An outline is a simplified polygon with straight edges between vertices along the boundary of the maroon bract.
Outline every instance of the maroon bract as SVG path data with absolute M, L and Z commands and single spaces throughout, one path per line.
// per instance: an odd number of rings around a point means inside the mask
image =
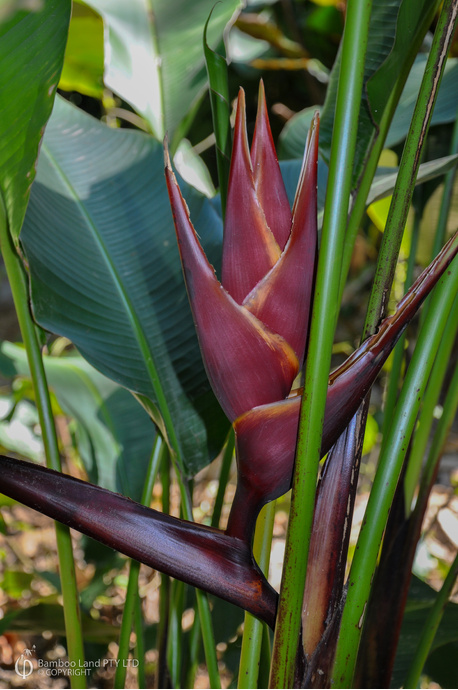
M 239 92 L 224 230 L 222 262 L 222 282 L 218 280 L 203 251 L 167 158 L 166 176 L 186 284 L 204 362 L 212 387 L 226 414 L 232 422 L 254 407 L 285 399 L 302 365 L 306 345 L 316 255 L 317 233 L 317 209 L 316 196 L 318 140 L 318 116 L 312 121 L 292 215 L 272 141 L 263 90 L 261 86 L 254 141 L 250 157 L 246 131 L 244 92 Z

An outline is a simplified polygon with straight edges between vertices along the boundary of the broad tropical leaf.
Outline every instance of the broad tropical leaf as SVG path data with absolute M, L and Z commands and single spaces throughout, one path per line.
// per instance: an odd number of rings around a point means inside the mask
M 216 4 L 211 0 L 194 0 L 191 4 L 185 0 L 132 0 L 128 3 L 123 0 L 86 0 L 88 4 L 103 17 L 106 28 L 105 69 L 105 84 L 129 103 L 148 121 L 152 133 L 161 141 L 167 131 L 171 140 L 175 132 L 195 104 L 205 88 L 207 79 L 202 46 L 202 35 L 205 23 L 213 7 L 212 17 L 208 29 L 208 41 L 212 46 L 221 39 L 224 28 L 241 4 L 240 0 L 229 0 Z
M 146 413 L 138 404 L 130 393 L 97 371 L 79 355 L 61 357 L 43 356 L 48 383 L 64 412 L 75 420 L 76 428 L 77 447 L 85 465 L 90 481 L 110 490 L 122 493 L 135 500 L 140 500 L 155 433 L 154 426 Z M 8 342 L 3 342 L 0 347 L 0 370 L 4 376 L 18 375 L 29 376 L 29 369 L 25 349 Z
M 0 194 L 3 198 L 6 209 L 10 232 L 15 243 L 19 234 L 29 198 L 30 188 L 35 176 L 35 164 L 44 128 L 50 116 L 62 66 L 71 6 L 70 0 L 48 0 L 42 3 L 33 4 L 32 9 L 23 9 L 27 6 L 21 3 L 16 6 L 12 3 L 3 10 L 6 14 L 0 23 L 0 112 Z
M 89 362 L 107 376 L 153 402 L 155 420 L 160 424 L 165 421 L 169 435 L 174 426 L 186 472 L 193 473 L 210 461 L 221 447 L 227 424 L 210 390 L 201 360 L 184 286 L 164 178 L 162 145 L 141 132 L 111 129 L 58 98 L 44 141 L 34 186 L 21 238 L 30 267 L 33 311 L 37 320 L 45 328 L 70 338 Z M 190 189 L 187 195 L 204 245 L 214 264 L 215 248 L 221 244 L 222 223 L 211 201 Z

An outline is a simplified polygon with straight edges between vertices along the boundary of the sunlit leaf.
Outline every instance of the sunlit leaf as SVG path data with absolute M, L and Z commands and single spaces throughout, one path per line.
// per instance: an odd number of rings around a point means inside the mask
M 35 164 L 44 127 L 50 115 L 61 70 L 71 6 L 70 0 L 49 0 L 34 6 L 29 10 L 13 5 L 0 24 L 0 112 L 0 193 L 5 203 L 10 231 L 14 240 L 17 241 L 29 197 L 31 185 L 35 176 Z

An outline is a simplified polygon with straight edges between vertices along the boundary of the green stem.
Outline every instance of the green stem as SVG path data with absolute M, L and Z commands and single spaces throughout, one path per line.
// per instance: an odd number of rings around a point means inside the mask
M 434 603 L 426 619 L 418 646 L 404 685 L 405 688 L 417 688 L 419 684 L 420 675 L 432 646 L 435 636 L 454 586 L 458 575 L 458 553 L 457 553 L 441 589 L 438 594 Z
M 434 293 L 434 307 L 445 311 L 428 315 L 417 345 L 393 419 L 382 447 L 378 470 L 371 493 L 350 574 L 348 593 L 343 613 L 333 672 L 334 687 L 351 687 L 363 621 L 382 536 L 420 404 L 439 344 L 438 333 L 442 333 L 453 301 L 458 280 L 458 265 L 455 261 L 448 276 L 440 282 Z M 385 310 L 392 283 L 398 255 L 424 144 L 456 20 L 458 6 L 454 0 L 446 0 L 442 8 L 403 152 L 380 251 L 373 288 L 370 298 L 364 331 L 364 338 L 374 332 Z M 447 277 L 453 292 L 445 296 L 443 287 Z M 439 331 L 426 330 L 426 323 Z
M 235 437 L 233 428 L 232 426 L 227 438 L 226 445 L 224 451 L 222 463 L 220 472 L 218 488 L 212 515 L 211 526 L 215 528 L 220 528 L 220 523 L 222 510 L 224 503 L 224 498 L 227 485 L 229 478 L 234 451 L 235 441 Z
M 127 670 L 127 661 L 129 657 L 131 629 L 138 596 L 138 578 L 141 564 L 136 561 L 131 561 L 130 566 L 128 583 L 119 640 L 118 661 L 115 674 L 114 685 L 115 688 L 124 688 Z M 166 447 L 159 435 L 157 435 L 152 451 L 141 498 L 141 504 L 148 506 L 150 502 L 155 480 L 164 455 L 167 451 Z
M 412 46 L 409 58 L 400 68 L 398 77 L 395 85 L 387 99 L 385 110 L 380 121 L 378 131 L 374 136 L 375 140 L 371 149 L 364 171 L 359 181 L 356 197 L 353 204 L 349 220 L 345 245 L 343 254 L 340 293 L 339 303 L 340 303 L 351 262 L 355 242 L 366 208 L 366 202 L 392 120 L 411 68 L 425 34 L 429 28 L 437 10 L 439 4 L 436 0 L 430 3 L 423 19 L 422 29 L 417 32 L 416 40 Z
M 458 261 L 454 260 L 450 266 L 449 272 L 439 282 L 434 291 L 429 312 L 415 349 L 393 419 L 381 451 L 378 468 L 368 503 L 350 572 L 347 598 L 343 613 L 333 672 L 332 688 L 351 688 L 363 621 L 384 530 L 423 395 L 452 305 L 458 288 Z
M 374 332 L 381 318 L 385 312 L 405 226 L 412 198 L 419 166 L 431 118 L 456 21 L 458 6 L 454 0 L 446 0 L 442 8 L 418 96 L 416 105 L 402 155 L 398 174 L 390 205 L 388 216 L 379 255 L 373 288 L 369 302 L 365 328 L 364 338 Z
M 406 337 L 406 330 L 402 335 L 397 344 L 393 354 L 391 370 L 388 383 L 386 397 L 384 407 L 383 432 L 386 433 L 387 427 L 391 421 L 396 402 L 401 385 L 402 377 L 402 367 L 404 360 Z M 404 293 L 408 290 L 412 283 L 419 237 L 421 216 L 419 212 L 415 212 L 410 248 L 404 285 Z
M 167 663 L 173 688 L 180 687 L 183 648 L 182 641 L 182 617 L 184 610 L 184 606 L 186 586 L 181 580 L 172 580 L 171 589 L 169 629 L 167 655 Z
M 290 517 L 286 546 L 284 568 L 275 635 L 270 685 L 274 688 L 290 688 L 293 683 L 296 656 L 301 620 L 302 603 L 315 499 L 316 481 L 320 456 L 321 438 L 333 339 L 337 312 L 342 258 L 349 201 L 366 51 L 371 9 L 371 2 L 367 0 L 350 0 L 347 6 L 347 14 L 342 47 L 342 60 L 337 97 L 328 182 L 309 343 L 305 374 L 305 392 L 301 413 Z
M 431 260 L 438 254 L 444 243 L 446 237 L 447 223 L 452 202 L 454 182 L 456 174 L 456 167 L 455 167 L 447 173 L 445 177 L 438 220 L 431 253 Z M 449 155 L 453 155 L 458 153 L 458 111 L 457 113 L 452 136 Z M 420 316 L 420 323 L 422 324 L 429 302 L 429 297 L 425 302 L 424 307 Z
M 137 673 L 137 682 L 138 688 L 146 688 L 145 659 L 145 649 L 143 633 L 143 619 L 140 598 L 137 596 L 134 614 L 134 624 L 136 635 L 136 654 L 138 662 Z
M 456 412 L 458 408 L 458 364 L 455 369 L 444 403 L 441 417 L 434 432 L 429 452 L 422 475 L 418 495 L 415 506 L 414 512 L 423 514 L 422 507 L 426 504 L 434 478 L 437 464 L 441 456 L 445 442 L 455 417 Z
M 440 347 L 422 403 L 422 408 L 419 417 L 417 427 L 409 456 L 409 460 L 404 480 L 404 490 L 406 513 L 410 514 L 414 494 L 422 469 L 422 465 L 434 416 L 434 409 L 437 404 L 455 342 L 458 325 L 458 297 L 457 295 L 445 329 Z
M 194 687 L 197 670 L 199 662 L 199 657 L 200 641 L 201 635 L 199 618 L 195 616 L 192 628 L 190 633 L 189 646 L 189 663 L 186 678 L 186 687 L 190 688 Z
M 171 578 L 164 574 L 160 574 L 161 582 L 159 596 L 159 620 L 157 634 L 158 664 L 157 667 L 157 681 L 156 688 L 168 687 L 169 681 L 169 676 L 167 664 L 167 655 L 171 601 Z M 170 469 L 169 462 L 170 458 L 167 448 L 167 454 L 163 457 L 160 469 L 162 491 L 162 511 L 166 514 L 170 514 Z
M 57 437 L 43 362 L 36 328 L 29 309 L 29 299 L 27 277 L 22 263 L 14 247 L 8 228 L 8 224 L 4 207 L 0 197 L 0 248 L 8 277 L 22 337 L 25 347 L 32 379 L 44 447 L 47 467 L 60 472 L 61 466 Z M 61 581 L 65 625 L 69 660 L 78 666 L 84 662 L 84 650 L 79 601 L 70 530 L 65 526 L 55 522 L 57 548 Z M 73 675 L 71 679 L 72 688 L 86 688 L 85 676 Z
M 446 235 L 447 222 L 449 215 L 453 194 L 453 189 L 456 172 L 456 166 L 445 175 L 444 186 L 436 232 L 432 249 L 431 256 L 433 258 L 438 254 L 445 241 Z M 458 111 L 457 113 L 453 131 L 449 155 L 453 155 L 458 153 Z
M 259 679 L 261 651 L 265 625 L 249 613 L 245 613 L 243 638 L 237 688 L 257 688 Z M 264 574 L 268 573 L 275 512 L 275 502 L 271 502 L 263 508 L 258 518 L 256 526 L 253 547 L 254 558 Z

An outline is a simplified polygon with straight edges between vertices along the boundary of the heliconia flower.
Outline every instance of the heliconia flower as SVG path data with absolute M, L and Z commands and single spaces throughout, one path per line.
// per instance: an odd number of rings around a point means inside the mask
M 284 400 L 256 407 L 240 416 L 234 423 L 238 472 L 236 492 L 232 506 L 227 529 L 228 534 L 244 539 L 250 538 L 256 517 L 264 504 L 279 497 L 288 491 L 291 486 L 302 396 L 300 388 Z M 377 332 L 366 340 L 343 364 L 330 375 L 322 435 L 321 456 L 325 455 L 336 442 L 356 412 L 402 333 L 422 303 L 458 252 L 458 232 L 446 244 L 431 264 L 425 269 L 399 303 L 396 312 L 383 320 Z
M 318 118 L 317 114 L 310 129 L 292 214 L 289 205 L 272 139 L 263 88 L 261 83 L 254 139 L 250 154 L 246 132 L 244 91 L 239 91 L 224 229 L 221 283 L 217 278 L 203 251 L 166 154 L 166 177 L 186 284 L 204 362 L 211 385 L 227 416 L 232 421 L 256 406 L 272 403 L 286 398 L 303 363 L 307 334 L 317 246 L 317 206 L 316 197 L 318 141 Z

